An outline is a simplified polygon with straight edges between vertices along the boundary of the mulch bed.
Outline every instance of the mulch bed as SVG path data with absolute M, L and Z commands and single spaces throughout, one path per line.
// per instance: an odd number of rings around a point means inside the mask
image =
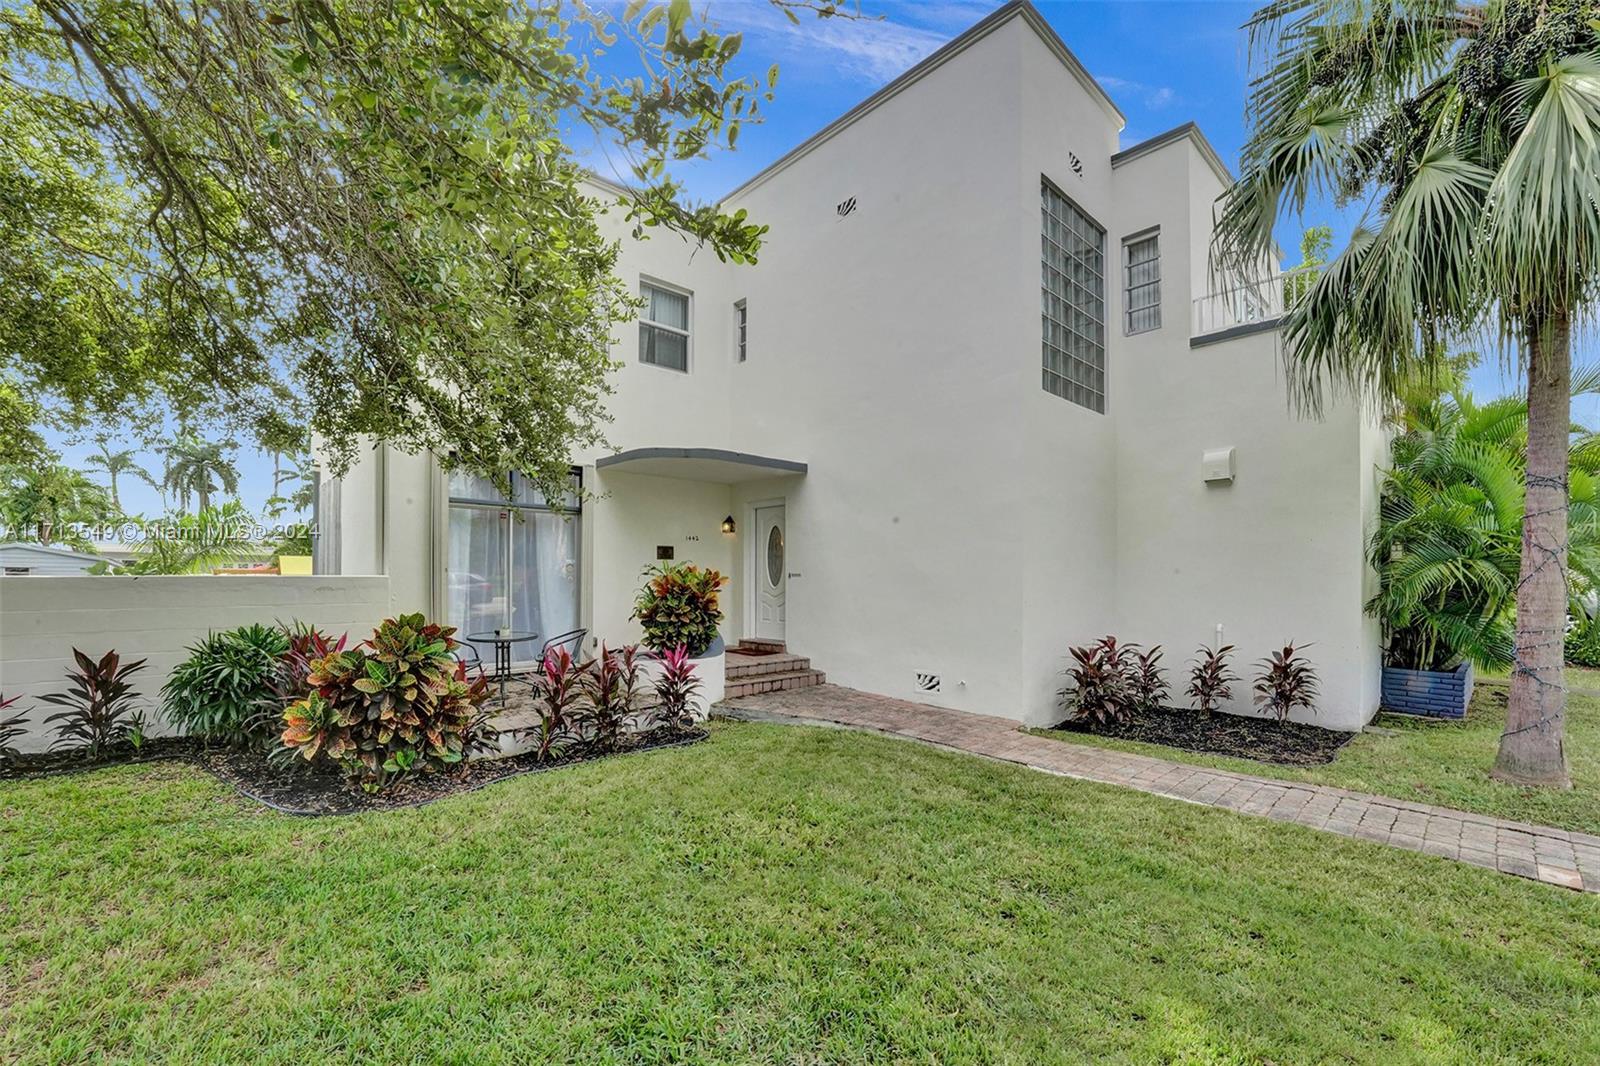
M 153 737 L 138 748 L 126 743 L 109 749 L 93 761 L 80 749 L 23 754 L 14 761 L 0 765 L 0 780 L 40 778 L 78 773 L 110 766 L 136 764 L 173 759 L 192 760 L 202 752 L 202 745 L 191 737 Z
M 147 743 L 142 752 L 118 751 L 94 762 L 69 752 L 24 756 L 17 766 L 0 772 L 2 778 L 33 778 L 66 774 L 113 765 L 169 759 L 185 760 L 209 772 L 246 797 L 283 813 L 299 815 L 343 815 L 420 806 L 524 774 L 548 771 L 598 759 L 696 743 L 709 738 L 707 729 L 669 726 L 627 735 L 614 752 L 597 752 L 585 745 L 573 745 L 548 762 L 538 762 L 531 752 L 498 759 L 473 759 L 456 772 L 422 775 L 375 794 L 365 793 L 334 770 L 302 768 L 286 769 L 269 764 L 264 755 L 255 752 L 206 751 L 189 738 L 163 738 Z
M 1355 734 L 1298 723 L 1220 713 L 1209 716 L 1187 709 L 1154 708 L 1136 712 L 1127 722 L 1102 725 L 1089 721 L 1067 720 L 1056 729 L 1110 738 L 1155 744 L 1198 753 L 1234 757 L 1275 764 L 1304 766 L 1328 764 Z

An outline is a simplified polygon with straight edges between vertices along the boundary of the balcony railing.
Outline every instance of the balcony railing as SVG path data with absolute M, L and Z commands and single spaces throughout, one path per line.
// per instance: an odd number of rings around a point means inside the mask
M 1197 337 L 1246 326 L 1260 326 L 1264 328 L 1277 322 L 1295 297 L 1311 285 L 1319 267 L 1301 267 L 1293 270 L 1275 273 L 1251 280 L 1226 279 L 1219 288 L 1193 301 L 1192 335 Z

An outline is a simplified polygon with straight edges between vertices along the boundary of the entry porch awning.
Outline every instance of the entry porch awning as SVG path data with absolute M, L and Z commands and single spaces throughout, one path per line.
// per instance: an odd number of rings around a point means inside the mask
M 806 462 L 713 448 L 642 447 L 623 451 L 597 460 L 595 464 L 597 470 L 640 474 L 716 483 L 734 484 L 780 476 L 806 474 Z

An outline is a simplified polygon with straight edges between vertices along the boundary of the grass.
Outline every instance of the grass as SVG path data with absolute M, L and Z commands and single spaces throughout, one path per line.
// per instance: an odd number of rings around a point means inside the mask
M 1472 1062 L 1594 1061 L 1600 1057 L 1600 926 L 1595 899 L 1443 860 L 876 737 L 833 730 L 727 724 L 706 744 L 521 778 L 420 809 L 339 819 L 293 819 L 252 807 L 197 770 L 177 764 L 117 768 L 70 778 L 0 785 L 0 1061 L 116 1060 L 302 1062 L 419 1061 L 639 1063 Z
M 1454 722 L 1384 714 L 1373 722 L 1395 735 L 1363 733 L 1353 738 L 1330 764 L 1314 767 L 1287 767 L 1243 759 L 1196 754 L 1163 746 L 1048 730 L 1034 730 L 1038 735 L 1284 780 L 1324 784 L 1600 835 L 1600 672 L 1583 671 L 1596 679 L 1577 680 L 1569 669 L 1569 692 L 1566 749 L 1574 788 L 1567 791 L 1519 788 L 1489 778 L 1505 719 L 1504 685 L 1478 683 L 1466 720 Z M 1588 684 L 1597 695 L 1578 694 Z

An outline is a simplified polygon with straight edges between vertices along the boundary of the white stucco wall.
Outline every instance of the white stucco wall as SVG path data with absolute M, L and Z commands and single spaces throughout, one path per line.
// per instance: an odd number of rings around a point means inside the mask
M 737 611 L 741 591 L 734 580 L 734 539 L 721 533 L 721 523 L 733 508 L 730 485 L 634 474 L 597 472 L 587 468 L 584 478 L 595 495 L 584 504 L 585 549 L 597 562 L 585 569 L 592 592 L 592 611 L 587 626 L 594 637 L 612 644 L 639 642 L 643 630 L 629 617 L 646 568 L 657 564 L 656 547 L 672 547 L 675 563 L 691 562 L 730 575 L 730 584 L 721 597 L 725 609 L 724 636 L 738 632 Z
M 126 662 L 145 658 L 149 665 L 133 678 L 156 732 L 167 732 L 156 713 L 160 690 L 172 668 L 188 656 L 185 649 L 210 632 L 255 623 L 303 621 L 335 634 L 350 633 L 352 641 L 365 639 L 389 611 L 389 579 L 379 576 L 144 576 L 23 577 L 0 581 L 0 693 L 25 697 L 18 706 L 30 713 L 32 731 L 19 747 L 39 751 L 51 742 L 42 720 L 56 709 L 38 703 L 34 697 L 66 688 L 65 672 L 72 667 L 74 647 L 97 659 L 114 648 Z

